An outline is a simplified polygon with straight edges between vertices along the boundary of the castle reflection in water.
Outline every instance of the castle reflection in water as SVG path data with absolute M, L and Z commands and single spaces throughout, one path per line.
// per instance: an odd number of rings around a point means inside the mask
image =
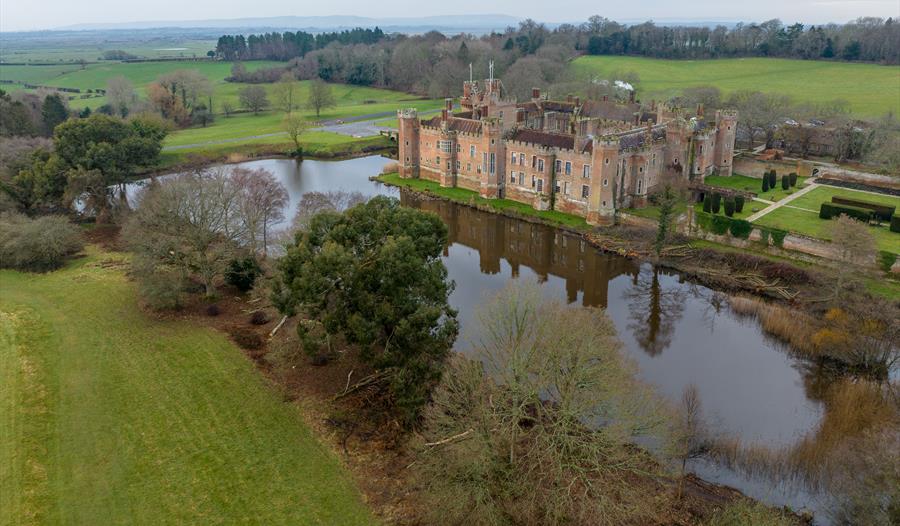
M 496 274 L 501 273 L 501 260 L 505 260 L 511 267 L 513 276 L 518 277 L 520 265 L 530 268 L 542 283 L 550 274 L 564 279 L 568 303 L 577 302 L 578 292 L 583 292 L 582 305 L 607 308 L 609 282 L 618 276 L 628 275 L 637 280 L 641 269 L 637 263 L 622 257 L 600 253 L 577 235 L 565 233 L 553 228 L 482 211 L 442 200 L 420 199 L 406 192 L 401 192 L 401 204 L 437 213 L 448 226 L 450 244 L 457 243 L 479 251 L 481 273 Z

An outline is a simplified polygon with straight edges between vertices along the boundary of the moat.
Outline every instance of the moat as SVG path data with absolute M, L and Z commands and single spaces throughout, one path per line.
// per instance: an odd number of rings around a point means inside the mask
M 603 307 L 614 322 L 628 355 L 637 363 L 640 377 L 668 399 L 677 403 L 686 387 L 695 384 L 700 394 L 705 418 L 717 434 L 772 447 L 788 447 L 815 430 L 824 415 L 824 405 L 816 396 L 822 382 L 803 361 L 790 356 L 780 344 L 766 337 L 756 321 L 731 312 L 726 296 L 688 281 L 681 276 L 618 256 L 601 253 L 575 235 L 563 233 L 556 229 L 484 212 L 441 200 L 420 200 L 413 195 L 369 180 L 388 161 L 377 156 L 340 161 L 295 161 L 273 159 L 248 162 L 240 166 L 269 169 L 287 188 L 291 199 L 284 216 L 292 219 L 301 196 L 308 191 L 353 190 L 368 195 L 388 195 L 400 198 L 403 204 L 437 213 L 449 227 L 449 243 L 442 258 L 456 287 L 449 300 L 458 311 L 462 329 L 455 348 L 464 354 L 473 340 L 474 311 L 489 296 L 514 279 L 538 281 L 546 296 L 564 300 L 570 304 Z M 696 462 L 691 468 L 704 479 L 730 485 L 771 504 L 819 510 L 821 503 L 801 488 L 750 478 L 709 462 Z

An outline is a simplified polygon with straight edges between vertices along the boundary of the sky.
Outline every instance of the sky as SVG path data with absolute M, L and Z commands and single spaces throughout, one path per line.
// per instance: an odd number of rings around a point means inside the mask
M 192 20 L 276 16 L 354 15 L 375 17 L 394 16 L 423 16 L 489 13 L 513 15 L 548 22 L 580 22 L 595 14 L 616 20 L 670 19 L 704 21 L 760 21 L 777 18 L 788 24 L 797 21 L 809 24 L 832 22 L 845 22 L 861 16 L 900 17 L 900 0 L 631 0 L 627 2 L 597 2 L 589 0 L 495 0 L 455 0 L 451 2 L 418 2 L 414 4 L 408 0 L 382 0 L 375 2 L 360 0 L 330 0 L 326 2 L 279 0 L 230 1 L 214 0 L 156 0 L 149 2 L 130 0 L 0 0 L 0 31 L 13 31 L 54 28 L 72 24 L 172 20 Z

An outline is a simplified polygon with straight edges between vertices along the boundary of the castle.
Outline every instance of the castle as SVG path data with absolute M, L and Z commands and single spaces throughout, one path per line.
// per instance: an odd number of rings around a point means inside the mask
M 709 174 L 731 175 L 737 116 L 735 111 L 717 111 L 714 120 L 706 120 L 701 105 L 689 119 L 679 109 L 653 103 L 649 108 L 635 102 L 633 92 L 628 102 L 584 100 L 571 96 L 564 101 L 550 100 L 534 88 L 530 102 L 520 102 L 506 95 L 500 79 L 490 78 L 482 82 L 465 81 L 459 112 L 452 113 L 453 101 L 448 98 L 439 116 L 420 121 L 415 109 L 399 109 L 398 155 L 399 175 L 404 178 L 420 178 L 434 181 L 445 187 L 459 187 L 477 191 L 482 197 L 511 199 L 541 210 L 553 209 L 585 217 L 589 224 L 612 224 L 618 209 L 646 206 L 648 195 L 668 177 L 700 182 Z

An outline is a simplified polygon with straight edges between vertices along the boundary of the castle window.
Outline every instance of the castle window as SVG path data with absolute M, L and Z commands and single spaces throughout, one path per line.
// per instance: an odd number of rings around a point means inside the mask
M 587 164 L 583 165 L 583 177 L 586 178 L 590 178 L 591 172 L 591 166 Z
M 590 190 L 588 185 L 582 185 L 582 190 L 581 197 L 584 198 L 588 198 L 589 196 L 589 190 Z
M 532 168 L 535 168 L 537 163 L 537 159 L 536 156 L 532 155 L 531 160 L 531 164 Z
M 510 176 L 510 183 L 513 183 L 513 185 L 516 181 L 516 175 L 515 171 L 511 171 Z
M 438 166 L 440 166 L 441 162 L 441 158 L 438 156 L 436 159 L 435 164 Z
M 514 165 L 516 164 L 517 156 L 516 152 L 511 152 L 510 161 L 511 164 Z
M 406 162 L 409 163 L 410 159 L 409 157 L 406 157 Z
M 472 157 L 474 158 L 476 154 L 476 147 L 473 145 L 471 145 L 470 148 L 470 157 Z
M 565 166 L 565 174 L 567 175 L 571 175 L 571 167 L 572 169 L 571 163 L 570 161 L 566 161 Z
M 561 172 L 562 162 L 561 160 L 557 159 L 555 162 L 555 169 L 556 173 L 560 173 Z
M 608 179 L 603 179 L 603 186 L 608 186 Z
M 456 148 L 456 152 L 459 153 L 461 152 L 461 145 L 458 143 L 457 142 Z
M 519 185 L 524 185 L 525 183 L 525 173 L 523 172 L 519 172 L 519 180 L 518 178 Z
M 642 173 L 643 173 L 643 167 L 639 167 L 639 172 Z
M 606 207 L 606 201 L 604 201 L 606 200 L 602 201 L 602 206 L 605 207 Z
M 466 167 L 466 171 L 469 172 L 471 172 L 472 168 L 471 167 L 471 163 L 467 163 Z
M 490 153 L 490 168 L 489 173 L 494 175 L 495 171 L 495 162 L 496 164 L 495 157 L 495 153 Z
M 409 140 L 405 141 L 405 146 L 409 147 L 407 146 L 409 146 L 409 141 L 407 141 Z
M 438 146 L 440 150 L 446 153 L 451 153 L 452 149 L 452 142 L 448 140 L 442 140 L 438 142 Z
M 526 156 L 524 153 L 520 153 L 519 156 L 519 163 L 521 166 L 525 166 L 526 164 Z
M 637 191 L 639 195 L 642 191 L 642 180 L 639 179 L 638 182 Z
M 570 193 L 570 183 L 568 182 L 564 182 L 564 193 L 565 195 L 569 195 Z
M 703 152 L 703 145 L 701 145 L 703 144 L 699 145 L 699 153 L 702 154 Z
M 495 145 L 495 139 L 491 139 L 491 144 L 492 146 Z
M 461 162 L 457 160 L 456 163 L 456 170 L 459 171 L 460 171 L 461 167 Z
M 536 183 L 536 179 L 534 175 L 532 175 L 531 180 L 531 187 L 534 188 L 535 188 Z
M 544 172 L 544 160 L 542 159 L 538 159 L 538 171 L 542 173 Z
M 537 179 L 537 190 L 539 193 L 543 191 L 543 179 Z
M 607 166 L 609 163 L 609 158 L 606 158 L 604 161 L 604 162 Z

